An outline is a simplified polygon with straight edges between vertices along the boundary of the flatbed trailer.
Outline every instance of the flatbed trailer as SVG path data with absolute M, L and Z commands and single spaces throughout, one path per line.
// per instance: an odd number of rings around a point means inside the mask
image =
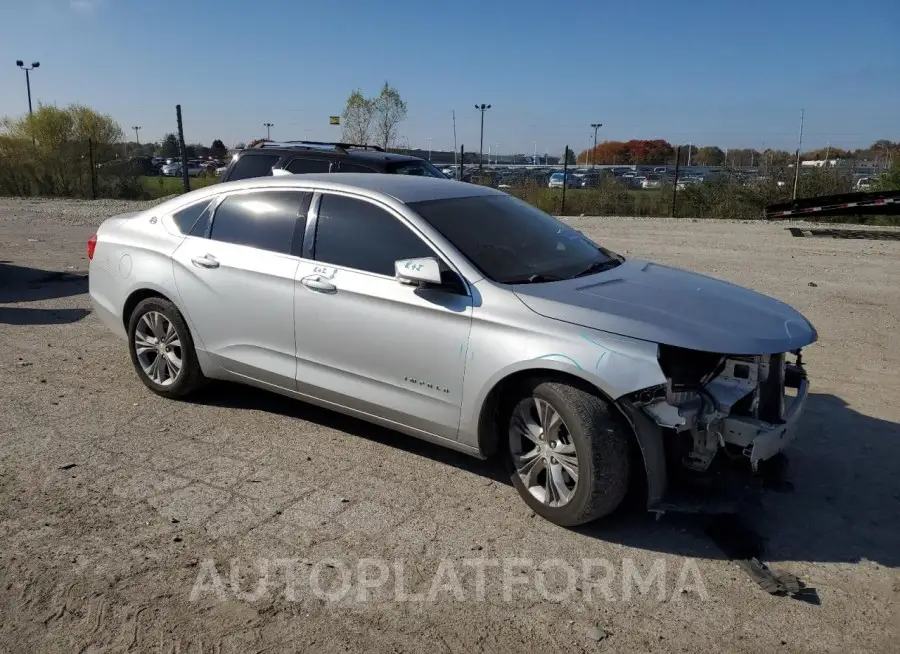
M 805 218 L 816 219 L 822 217 L 850 215 L 856 216 L 879 215 L 900 215 L 900 191 L 876 191 L 874 192 L 857 192 L 797 199 L 792 201 L 767 205 L 764 210 L 764 217 L 769 220 L 789 218 Z

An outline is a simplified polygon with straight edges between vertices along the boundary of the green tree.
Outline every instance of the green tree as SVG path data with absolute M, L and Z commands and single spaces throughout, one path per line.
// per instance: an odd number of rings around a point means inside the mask
M 891 191 L 900 190 L 900 155 L 893 160 L 892 165 L 887 172 L 880 176 L 876 183 L 876 190 Z
M 376 143 L 386 149 L 393 146 L 397 136 L 397 127 L 407 116 L 407 104 L 402 99 L 398 91 L 385 82 L 379 95 L 373 100 L 374 114 L 374 130 Z
M 227 154 L 227 149 L 222 140 L 218 139 L 213 139 L 210 149 L 210 155 L 216 158 L 224 158 Z
M 163 139 L 160 146 L 160 156 L 168 158 L 179 156 L 179 144 L 175 135 L 171 133 L 167 133 Z
M 718 146 L 704 146 L 695 150 L 692 158 L 692 162 L 698 165 L 715 166 L 721 166 L 724 161 L 724 153 Z
M 370 141 L 372 123 L 375 113 L 375 100 L 364 97 L 361 91 L 357 89 L 350 94 L 342 114 L 342 138 L 343 142 L 366 144 Z

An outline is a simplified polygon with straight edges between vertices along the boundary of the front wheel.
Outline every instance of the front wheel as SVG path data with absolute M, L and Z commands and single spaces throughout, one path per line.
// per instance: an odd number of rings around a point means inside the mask
M 165 397 L 173 398 L 186 396 L 201 387 L 205 381 L 197 359 L 192 338 L 182 315 L 171 301 L 158 297 L 151 297 L 140 302 L 134 310 L 129 320 L 128 337 L 130 355 L 137 374 L 143 383 L 154 392 Z
M 630 448 L 630 428 L 608 403 L 596 395 L 563 383 L 542 382 L 523 393 L 511 409 L 508 425 L 508 462 L 513 484 L 526 503 L 538 514 L 556 524 L 563 526 L 575 526 L 596 520 L 613 512 L 623 501 L 627 492 L 631 473 Z

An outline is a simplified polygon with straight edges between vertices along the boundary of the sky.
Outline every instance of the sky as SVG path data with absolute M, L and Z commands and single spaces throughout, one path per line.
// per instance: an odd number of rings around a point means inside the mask
M 864 147 L 878 139 L 900 140 L 900 0 L 870 0 L 862 4 L 840 0 L 540 0 L 152 0 L 0 0 L 0 115 L 22 115 L 28 110 L 24 74 L 14 65 L 17 58 L 42 64 L 32 74 L 32 101 L 63 106 L 78 102 L 112 115 L 125 130 L 139 124 L 142 143 L 175 130 L 175 104 L 182 104 L 186 141 L 207 143 L 218 137 L 228 146 L 265 135 L 264 122 L 274 123 L 273 139 L 337 140 L 340 128 L 328 126 L 328 116 L 340 114 L 354 88 L 373 96 L 388 81 L 408 103 L 408 118 L 398 127 L 402 142 L 418 148 L 454 148 L 453 111 L 456 117 L 456 144 L 477 152 L 480 126 L 476 103 L 492 104 L 484 119 L 484 151 L 560 153 L 566 143 L 577 152 L 591 145 L 591 123 L 603 123 L 597 141 L 642 138 L 721 146 L 796 149 L 801 108 L 805 113 L 803 150 L 829 145 L 845 148 Z

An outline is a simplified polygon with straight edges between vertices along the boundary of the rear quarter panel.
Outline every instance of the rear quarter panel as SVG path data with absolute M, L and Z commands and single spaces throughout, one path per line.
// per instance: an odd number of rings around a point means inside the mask
M 150 210 L 144 212 L 113 217 L 103 222 L 97 232 L 97 246 L 89 267 L 89 292 L 95 311 L 102 321 L 119 336 L 124 338 L 126 320 L 123 311 L 126 300 L 133 292 L 144 289 L 153 290 L 167 297 L 176 304 L 181 305 L 174 285 L 171 255 L 183 239 L 180 235 L 173 234 L 163 226 L 161 216 Z

